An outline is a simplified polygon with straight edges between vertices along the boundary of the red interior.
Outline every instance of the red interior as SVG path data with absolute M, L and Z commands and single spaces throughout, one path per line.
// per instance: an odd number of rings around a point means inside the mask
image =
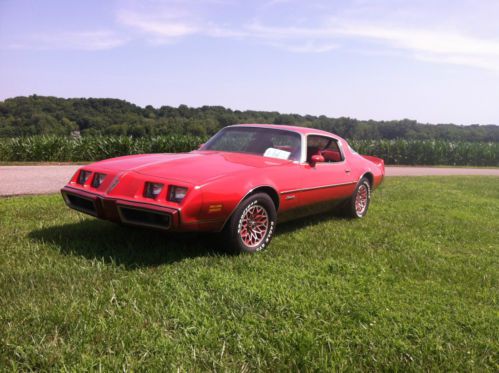
M 322 150 L 324 151 L 320 151 L 320 153 L 324 158 L 326 162 L 338 162 L 342 160 L 341 157 L 341 155 L 339 151 L 327 150 Z

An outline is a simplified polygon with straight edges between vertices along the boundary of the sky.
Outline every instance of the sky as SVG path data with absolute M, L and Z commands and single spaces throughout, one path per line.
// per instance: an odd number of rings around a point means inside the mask
M 141 106 L 218 105 L 241 110 L 263 110 L 337 117 L 343 116 L 361 119 L 390 120 L 407 118 L 426 123 L 499 124 L 499 0 L 272 0 L 243 1 L 227 0 L 0 0 L 0 99 L 36 94 L 63 97 L 108 97 L 124 99 Z

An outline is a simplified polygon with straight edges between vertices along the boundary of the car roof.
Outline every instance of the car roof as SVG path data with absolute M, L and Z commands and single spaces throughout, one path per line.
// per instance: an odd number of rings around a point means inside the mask
M 313 128 L 311 128 L 289 125 L 264 124 L 248 123 L 250 124 L 237 124 L 228 127 L 242 126 L 251 127 L 269 128 L 276 129 L 287 130 L 295 132 L 306 135 L 313 135 L 311 134 L 320 135 L 331 136 L 341 140 L 339 136 L 329 132 Z

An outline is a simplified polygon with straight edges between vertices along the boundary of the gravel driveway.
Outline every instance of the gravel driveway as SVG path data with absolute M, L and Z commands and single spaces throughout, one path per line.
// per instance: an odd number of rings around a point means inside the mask
M 81 165 L 42 165 L 40 166 L 0 166 L 0 196 L 35 194 L 45 194 L 58 192 L 68 181 Z
M 4 196 L 34 194 L 45 194 L 58 192 L 67 182 L 80 166 L 78 165 L 43 165 L 39 166 L 0 166 L 0 196 Z M 386 176 L 419 176 L 442 175 L 490 175 L 499 176 L 499 168 L 492 169 L 468 168 L 418 167 L 410 167 L 388 166 L 386 169 Z

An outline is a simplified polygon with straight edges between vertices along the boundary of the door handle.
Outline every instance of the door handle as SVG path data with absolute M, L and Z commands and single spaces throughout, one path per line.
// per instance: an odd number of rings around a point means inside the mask
M 345 169 L 345 171 L 347 174 L 351 172 L 351 170 L 349 169 Z

